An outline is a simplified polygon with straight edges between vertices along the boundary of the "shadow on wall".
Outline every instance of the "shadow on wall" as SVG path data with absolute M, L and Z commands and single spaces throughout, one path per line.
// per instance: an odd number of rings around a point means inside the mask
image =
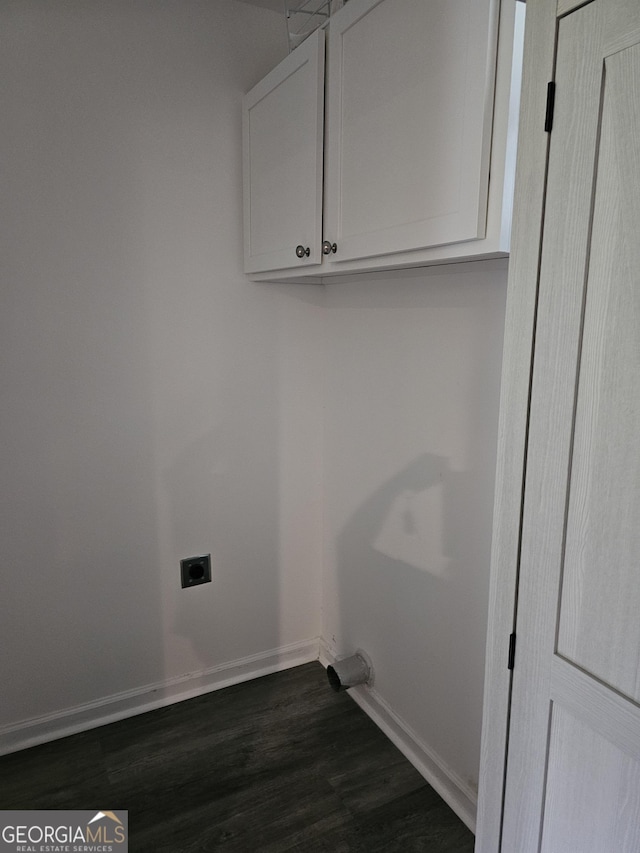
M 327 578 L 326 636 L 339 654 L 348 655 L 360 648 L 370 654 L 375 672 L 375 692 L 465 784 L 476 785 L 479 754 L 499 391 L 507 265 L 492 260 L 476 264 L 462 264 L 328 290 L 331 323 L 327 386 L 333 402 L 326 431 L 329 463 L 326 479 L 328 499 Z
M 347 650 L 354 641 L 349 639 L 350 625 L 356 620 L 361 627 L 366 624 L 376 637 L 382 637 L 388 632 L 395 639 L 406 626 L 410 608 L 418 603 L 423 614 L 437 589 L 450 582 L 452 567 L 451 543 L 445 529 L 453 473 L 446 458 L 426 452 L 386 482 L 357 509 L 337 537 L 336 551 L 341 623 Z M 364 637 L 357 643 L 364 644 Z
M 447 459 L 430 454 L 425 454 L 386 483 L 362 509 L 363 515 L 378 526 L 378 530 L 372 541 L 373 550 L 386 557 L 438 577 L 446 576 L 449 560 L 444 551 L 444 496 L 445 481 L 450 473 Z
M 446 457 L 425 453 L 383 484 L 352 516 L 337 537 L 336 550 L 341 651 L 344 655 L 362 647 L 371 656 L 376 675 L 376 690 L 411 728 L 446 758 L 458 754 L 475 754 L 478 723 L 475 704 L 482 678 L 483 624 L 478 623 L 485 595 L 484 572 L 474 570 L 476 532 L 466 526 L 477 503 L 472 473 L 453 471 Z

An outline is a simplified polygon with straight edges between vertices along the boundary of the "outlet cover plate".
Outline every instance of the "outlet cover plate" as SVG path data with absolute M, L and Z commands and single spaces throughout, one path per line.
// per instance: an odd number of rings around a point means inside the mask
M 182 559 L 180 562 L 181 587 L 184 588 L 211 582 L 211 554 Z

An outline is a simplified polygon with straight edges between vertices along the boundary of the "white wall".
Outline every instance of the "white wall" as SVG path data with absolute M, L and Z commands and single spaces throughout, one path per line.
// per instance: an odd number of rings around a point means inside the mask
M 3 586 L 0 601 L 0 727 L 202 671 L 319 636 L 345 655 L 362 646 L 374 658 L 378 696 L 464 781 L 477 783 L 492 501 L 506 265 L 496 262 L 414 271 L 319 287 L 251 285 L 241 273 L 240 97 L 287 52 L 283 16 L 230 0 L 5 0 L 0 11 L 1 216 L 0 389 L 2 432 L 0 534 Z M 179 558 L 206 552 L 213 554 L 213 583 L 183 592 L 179 585 Z
M 321 344 L 320 289 L 251 285 L 241 273 L 241 96 L 287 53 L 284 17 L 230 0 L 5 0 L 0 11 L 0 169 L 0 236 L 1 480 L 0 724 L 9 725 L 316 637 L 319 633 L 321 526 L 320 502 Z M 182 591 L 179 584 L 179 558 L 212 552 L 213 583 Z
M 478 779 L 484 660 L 499 387 L 506 288 L 506 261 L 488 261 L 373 277 L 327 286 L 327 359 L 325 425 L 325 562 L 323 635 L 333 651 L 345 656 L 362 647 L 373 659 L 376 692 L 423 745 L 472 793 Z

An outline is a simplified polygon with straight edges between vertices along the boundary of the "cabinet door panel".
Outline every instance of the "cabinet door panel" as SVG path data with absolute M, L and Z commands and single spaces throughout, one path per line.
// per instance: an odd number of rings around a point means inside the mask
M 245 273 L 314 266 L 321 262 L 323 130 L 324 92 L 324 31 L 319 30 L 311 36 L 244 97 L 243 104 L 244 248 Z M 310 253 L 300 258 L 295 254 L 299 244 Z
M 491 0 L 352 0 L 331 21 L 329 49 L 327 173 L 325 183 L 326 238 L 338 244 L 338 252 L 329 260 L 338 262 L 481 238 L 485 231 L 497 23 L 497 5 Z

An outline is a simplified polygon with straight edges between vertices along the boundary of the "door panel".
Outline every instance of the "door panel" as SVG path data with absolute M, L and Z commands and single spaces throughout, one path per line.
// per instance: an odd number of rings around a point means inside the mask
M 558 647 L 558 652 L 636 701 L 640 701 L 640 491 L 636 487 L 640 480 L 640 325 L 640 240 L 629 237 L 625 227 L 631 223 L 640 224 L 640 159 L 629 156 L 640 137 L 640 112 L 637 105 L 638 89 L 625 85 L 628 80 L 640 81 L 640 46 L 636 45 L 605 59 L 601 105 L 601 128 L 593 220 L 591 261 L 588 274 L 565 551 Z
M 640 586 L 640 272 L 637 236 L 640 232 L 640 203 L 634 196 L 640 186 L 640 4 L 626 0 L 596 0 L 559 21 L 554 126 L 550 142 L 547 199 L 540 272 L 539 299 L 523 521 L 517 627 L 518 646 L 514 676 L 502 846 L 503 853 L 605 853 L 636 853 L 639 847 L 638 794 L 640 787 L 640 710 L 638 689 Z
M 615 746 L 588 725 L 572 715 L 560 705 L 554 703 L 552 710 L 548 773 L 546 790 L 541 853 L 582 853 L 589 850 L 610 851 L 636 850 L 640 848 L 640 825 L 637 819 L 640 809 L 640 762 Z M 607 780 L 606 785 L 594 784 L 597 780 Z

